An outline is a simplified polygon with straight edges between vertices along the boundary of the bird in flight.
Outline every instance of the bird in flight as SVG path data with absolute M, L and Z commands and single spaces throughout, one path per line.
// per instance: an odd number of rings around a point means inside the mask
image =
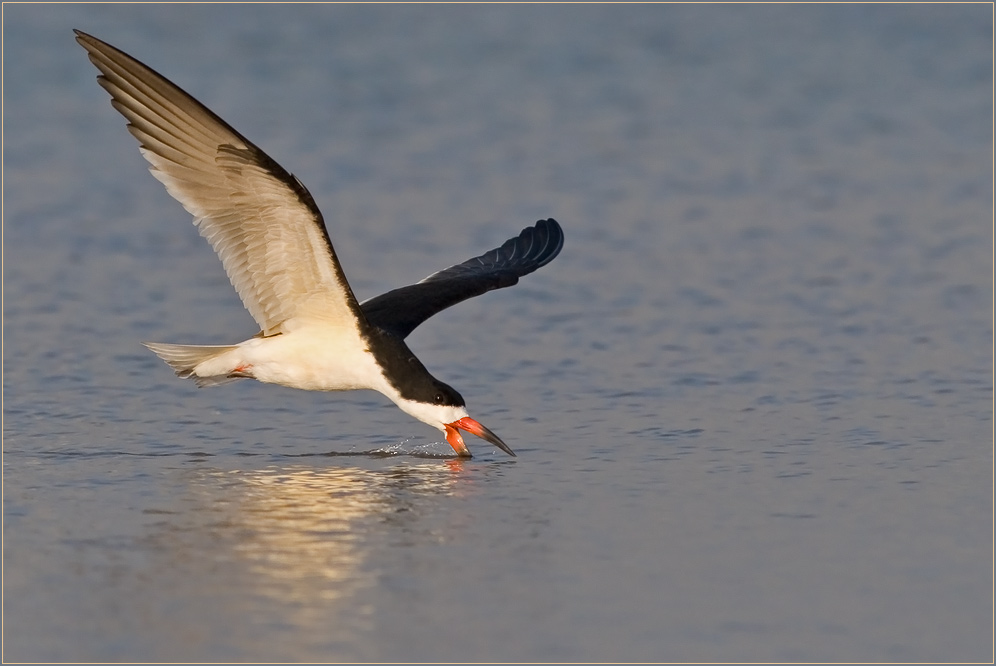
M 214 248 L 242 302 L 260 327 L 260 333 L 238 344 L 212 346 L 144 343 L 183 378 L 192 378 L 202 387 L 246 378 L 306 390 L 328 391 L 370 389 L 382 393 L 409 415 L 442 431 L 458 457 L 472 457 L 459 431 L 471 432 L 512 456 L 516 455 L 495 433 L 469 416 L 462 395 L 432 376 L 403 341 L 424 320 L 463 300 L 510 285 L 553 260 L 563 247 L 563 230 L 554 219 L 541 220 L 495 249 L 432 274 L 418 282 L 358 303 L 346 279 L 319 209 L 304 184 L 202 104 L 155 71 L 116 48 L 77 29 L 76 38 L 100 73 L 97 81 L 111 96 L 111 105 L 128 120 L 127 129 L 136 138 L 153 174 L 193 217 L 195 226 Z

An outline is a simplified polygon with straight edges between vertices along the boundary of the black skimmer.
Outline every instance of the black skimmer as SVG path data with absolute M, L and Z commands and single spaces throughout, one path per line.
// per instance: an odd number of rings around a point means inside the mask
M 97 81 L 112 97 L 111 105 L 127 119 L 129 132 L 135 136 L 152 173 L 194 218 L 194 224 L 215 250 L 244 305 L 262 329 L 256 336 L 235 345 L 211 346 L 146 343 L 148 347 L 174 369 L 177 375 L 205 386 L 246 378 L 307 390 L 325 391 L 371 389 L 384 394 L 409 415 L 442 431 L 459 457 L 472 456 L 459 431 L 472 432 L 514 457 L 513 451 L 493 432 L 469 416 L 459 392 L 432 376 L 403 341 L 424 320 L 455 304 L 488 291 L 516 284 L 519 278 L 549 263 L 563 248 L 563 231 L 554 219 L 541 220 L 495 249 L 430 275 L 417 283 L 396 289 L 360 303 L 356 299 L 341 268 L 319 209 L 304 184 L 207 108 L 161 75 L 119 50 L 76 29 L 76 38 L 100 73 Z

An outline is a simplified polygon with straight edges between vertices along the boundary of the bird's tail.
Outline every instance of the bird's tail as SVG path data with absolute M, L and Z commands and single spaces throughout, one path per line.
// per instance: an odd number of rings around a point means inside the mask
M 200 387 L 219 385 L 244 378 L 227 374 L 211 376 L 199 376 L 194 369 L 200 364 L 237 348 L 237 346 L 229 346 L 217 345 L 213 346 L 169 344 L 165 343 L 142 343 L 175 370 L 177 376 L 183 378 L 193 378 Z

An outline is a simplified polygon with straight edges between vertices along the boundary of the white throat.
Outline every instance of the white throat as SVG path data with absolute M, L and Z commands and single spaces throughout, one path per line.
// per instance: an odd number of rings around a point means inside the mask
M 398 407 L 411 416 L 427 424 L 445 432 L 445 425 L 470 416 L 464 407 L 437 405 L 424 403 L 393 396 L 389 396 L 396 403 Z

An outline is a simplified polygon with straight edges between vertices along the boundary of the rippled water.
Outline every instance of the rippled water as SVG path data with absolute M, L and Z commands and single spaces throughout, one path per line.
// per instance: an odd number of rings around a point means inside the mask
M 993 642 L 992 11 L 986 5 L 294 6 L 4 5 L 4 659 L 8 660 L 551 661 L 990 660 Z M 353 286 L 361 300 L 493 247 L 539 217 L 557 217 L 568 235 L 561 257 L 517 286 L 459 305 L 422 326 L 409 340 L 430 371 L 463 392 L 472 414 L 501 435 L 520 456 L 512 460 L 478 440 L 473 461 L 452 460 L 448 444 L 375 394 L 316 395 L 246 382 L 209 390 L 176 379 L 140 341 L 234 343 L 257 330 L 188 217 L 151 176 L 71 33 L 74 26 L 112 42 L 180 83 L 300 177 L 316 196 Z

